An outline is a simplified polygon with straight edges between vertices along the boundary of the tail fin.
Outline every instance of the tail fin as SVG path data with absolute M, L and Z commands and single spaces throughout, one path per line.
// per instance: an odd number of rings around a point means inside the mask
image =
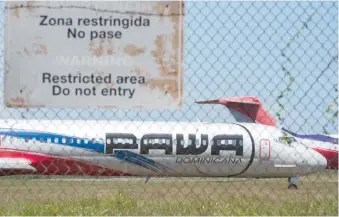
M 264 107 L 258 98 L 250 96 L 244 97 L 234 97 L 216 100 L 198 101 L 195 103 L 202 104 L 218 104 L 225 105 L 231 111 L 233 116 L 237 122 L 257 122 L 266 125 L 272 126 L 276 126 L 276 121 L 270 113 L 264 109 Z M 238 115 L 240 112 L 241 116 Z

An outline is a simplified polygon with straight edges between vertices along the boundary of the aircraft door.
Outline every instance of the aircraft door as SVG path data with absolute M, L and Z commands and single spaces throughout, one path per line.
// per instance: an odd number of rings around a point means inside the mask
M 270 140 L 266 139 L 261 139 L 259 145 L 259 159 L 260 161 L 265 160 L 270 160 L 271 152 L 271 147 Z

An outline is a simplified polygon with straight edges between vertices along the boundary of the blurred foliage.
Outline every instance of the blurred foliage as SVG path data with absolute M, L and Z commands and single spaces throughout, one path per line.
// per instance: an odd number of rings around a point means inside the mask
M 286 53 L 286 49 L 290 48 L 291 44 L 297 40 L 300 36 L 304 30 L 308 29 L 308 22 L 310 22 L 314 14 L 313 14 L 305 21 L 304 21 L 302 26 L 296 33 L 288 42 L 285 48 L 281 50 L 281 54 L 286 60 L 282 65 L 282 70 L 284 74 L 288 81 L 287 85 L 285 89 L 281 91 L 277 98 L 278 106 L 279 104 L 279 110 L 275 113 L 281 125 L 285 124 L 284 123 L 284 119 L 283 115 L 284 107 L 283 103 L 281 101 L 284 97 L 288 97 L 288 93 L 292 90 L 292 86 L 295 80 L 292 70 L 287 67 L 288 64 L 294 65 L 293 64 L 290 57 Z M 324 113 L 328 116 L 329 122 L 322 127 L 324 134 L 329 134 L 327 129 L 329 124 L 335 124 L 335 122 L 338 118 L 338 110 L 337 97 L 332 100 L 332 101 L 327 107 Z M 335 55 L 330 61 L 325 69 L 321 71 L 320 75 L 317 76 L 317 81 L 321 76 L 330 66 L 336 60 L 338 60 L 338 55 Z M 336 96 L 338 96 L 338 90 L 337 86 L 333 86 L 336 93 Z M 312 84 L 310 88 L 312 88 Z

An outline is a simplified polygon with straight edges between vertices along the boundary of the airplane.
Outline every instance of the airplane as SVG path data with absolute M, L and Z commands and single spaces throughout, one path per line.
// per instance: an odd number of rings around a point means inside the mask
M 219 177 L 250 178 L 288 178 L 288 188 L 297 189 L 296 181 L 299 177 L 326 170 L 327 161 L 324 156 L 308 147 L 295 142 L 287 144 L 281 142 L 286 136 L 282 130 L 275 127 L 254 123 L 218 123 L 184 122 L 100 121 L 90 120 L 0 120 L 0 126 L 5 127 L 0 129 L 0 176 L 27 174 L 56 175 L 116 176 L 138 176 L 147 177 L 146 183 L 150 177 Z M 288 138 L 294 138 L 291 134 Z
M 196 102 L 202 104 L 220 104 L 226 106 L 230 111 L 235 119 L 239 123 L 258 123 L 269 126 L 278 127 L 277 121 L 274 118 L 264 107 L 260 100 L 256 97 L 252 96 L 246 96 L 240 97 L 238 96 L 229 98 L 213 100 L 201 101 Z M 338 136 L 336 135 L 309 134 L 303 135 L 295 133 L 282 127 L 282 131 L 293 137 L 290 138 L 300 143 L 306 145 L 316 151 L 320 153 L 327 159 L 328 163 L 326 169 L 338 170 Z M 286 141 L 280 141 L 286 143 L 290 142 L 288 137 L 284 137 Z

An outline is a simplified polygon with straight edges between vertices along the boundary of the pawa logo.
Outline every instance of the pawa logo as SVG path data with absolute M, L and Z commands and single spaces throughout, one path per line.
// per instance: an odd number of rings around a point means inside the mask
M 209 145 L 210 137 L 206 134 L 202 134 L 200 138 L 200 145 L 201 146 L 197 147 L 197 136 L 194 134 L 188 134 L 188 141 L 184 140 L 184 134 L 175 134 L 174 138 L 171 134 L 146 134 L 142 136 L 139 143 L 137 142 L 137 138 L 134 134 L 118 133 L 106 133 L 105 152 L 107 154 L 113 154 L 113 151 L 117 149 L 134 150 L 140 154 L 145 155 L 149 155 L 149 150 L 164 150 L 166 155 L 199 155 L 207 152 L 207 148 Z M 240 157 L 243 156 L 243 135 L 234 135 L 221 134 L 213 136 L 209 155 L 216 156 L 220 155 L 220 151 L 235 151 L 236 156 Z M 176 153 L 173 153 L 173 147 L 176 146 Z M 185 148 L 185 144 L 189 144 Z

